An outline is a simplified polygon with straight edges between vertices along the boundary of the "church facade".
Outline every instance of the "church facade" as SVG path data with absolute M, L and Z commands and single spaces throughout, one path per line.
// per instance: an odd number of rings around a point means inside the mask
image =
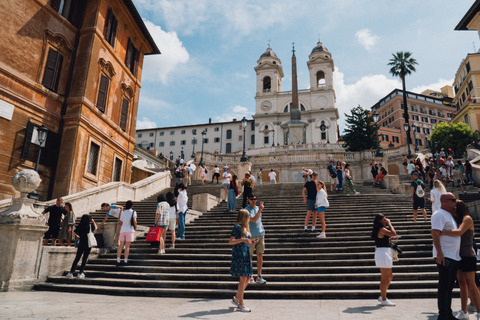
M 334 65 L 331 54 L 322 43 L 318 42 L 311 52 L 307 64 L 309 71 L 310 85 L 309 89 L 298 90 L 298 111 L 300 111 L 300 119 L 296 124 L 296 128 L 300 127 L 304 136 L 292 135 L 292 108 L 294 108 L 295 90 L 282 92 L 282 79 L 284 75 L 281 61 L 270 47 L 260 57 L 255 68 L 256 74 L 256 111 L 254 116 L 255 124 L 255 149 L 271 145 L 280 145 L 296 143 L 336 143 L 338 139 L 337 121 L 339 117 L 338 111 L 335 106 L 335 92 L 333 86 L 333 77 Z M 292 74 L 292 79 L 295 83 L 291 88 L 296 88 L 296 70 Z M 292 62 L 292 70 L 297 68 Z

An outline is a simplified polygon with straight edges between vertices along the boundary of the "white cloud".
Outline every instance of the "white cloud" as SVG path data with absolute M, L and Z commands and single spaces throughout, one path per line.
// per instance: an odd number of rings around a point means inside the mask
M 448 80 L 446 79 L 441 78 L 436 82 L 431 84 L 425 85 L 421 85 L 416 87 L 409 91 L 412 91 L 416 93 L 420 93 L 428 89 L 434 90 L 436 91 L 440 91 L 441 88 L 447 85 L 452 86 L 454 80 L 453 78 Z
M 216 122 L 226 122 L 231 121 L 234 119 L 241 120 L 244 116 L 248 119 L 252 119 L 252 114 L 255 112 L 252 112 L 245 107 L 238 105 L 237 106 L 231 107 L 229 108 L 228 112 L 225 113 L 221 115 L 214 118 Z
M 137 119 L 136 128 L 137 129 L 143 129 L 156 128 L 157 126 L 155 122 L 143 116 L 141 120 Z
M 179 39 L 176 32 L 166 32 L 159 26 L 149 21 L 144 21 L 147 27 L 161 53 L 160 55 L 154 55 L 146 56 L 144 60 L 143 73 L 143 80 L 161 81 L 164 85 L 167 81 L 168 76 L 179 64 L 186 63 L 190 57 L 188 52 Z
M 249 73 L 235 73 L 235 77 L 239 78 L 240 79 L 247 79 L 251 76 L 250 75 Z
M 372 50 L 379 38 L 378 36 L 372 34 L 370 29 L 363 29 L 358 31 L 355 35 L 356 38 L 359 43 L 367 50 Z

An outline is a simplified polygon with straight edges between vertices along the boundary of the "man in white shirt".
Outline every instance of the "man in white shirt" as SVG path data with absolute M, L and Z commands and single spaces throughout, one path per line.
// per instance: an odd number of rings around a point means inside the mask
M 453 230 L 458 228 L 457 224 L 453 216 L 456 211 L 456 201 L 455 196 L 451 193 L 445 193 L 441 195 L 441 208 L 434 212 L 431 218 L 431 223 L 432 229 L 431 233 L 433 240 L 433 256 L 436 261 L 439 274 L 437 301 L 439 312 L 438 320 L 447 320 L 456 319 L 452 314 L 451 304 L 453 287 L 455 282 L 458 265 L 461 259 L 459 253 L 461 240 L 459 236 L 454 237 L 441 234 L 442 230 Z
M 273 170 L 272 168 L 271 171 L 268 175 L 270 179 L 270 183 L 275 184 L 276 182 L 276 174 Z
M 185 224 L 186 214 L 188 210 L 188 202 L 187 187 L 183 184 L 179 184 L 178 188 L 179 194 L 177 198 L 178 214 L 178 226 L 177 239 L 181 240 L 185 240 Z
M 227 201 L 228 195 L 228 190 L 230 182 L 232 178 L 232 176 L 230 173 L 230 168 L 227 167 L 227 169 L 223 174 L 222 176 L 223 180 L 223 187 L 225 194 L 225 201 Z

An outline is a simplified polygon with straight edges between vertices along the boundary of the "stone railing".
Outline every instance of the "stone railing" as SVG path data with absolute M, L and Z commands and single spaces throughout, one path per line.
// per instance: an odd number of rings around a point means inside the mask
M 162 172 L 132 184 L 122 182 L 113 182 L 71 195 L 63 196 L 64 202 L 71 202 L 77 217 L 89 213 L 98 209 L 103 202 L 113 203 L 126 200 L 139 201 L 159 192 L 164 189 L 170 187 L 171 175 L 166 173 Z M 35 206 L 40 212 L 49 206 L 55 204 L 55 200 L 51 200 L 44 202 L 36 202 Z M 12 199 L 0 201 L 0 211 L 4 210 L 12 205 Z

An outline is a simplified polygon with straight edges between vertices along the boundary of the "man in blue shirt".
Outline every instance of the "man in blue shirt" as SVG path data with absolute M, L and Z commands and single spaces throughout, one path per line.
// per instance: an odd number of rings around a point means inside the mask
M 266 284 L 266 280 L 262 276 L 263 258 L 263 254 L 265 250 L 265 242 L 264 238 L 265 232 L 263 225 L 261 221 L 261 213 L 265 207 L 262 201 L 259 206 L 256 206 L 257 197 L 253 194 L 250 194 L 248 200 L 248 205 L 244 208 L 249 212 L 250 216 L 249 228 L 251 233 L 251 240 L 258 239 L 258 241 L 250 245 L 250 254 L 253 260 L 253 254 L 256 249 L 257 256 L 257 275 L 256 283 Z M 255 282 L 252 274 L 250 282 Z

